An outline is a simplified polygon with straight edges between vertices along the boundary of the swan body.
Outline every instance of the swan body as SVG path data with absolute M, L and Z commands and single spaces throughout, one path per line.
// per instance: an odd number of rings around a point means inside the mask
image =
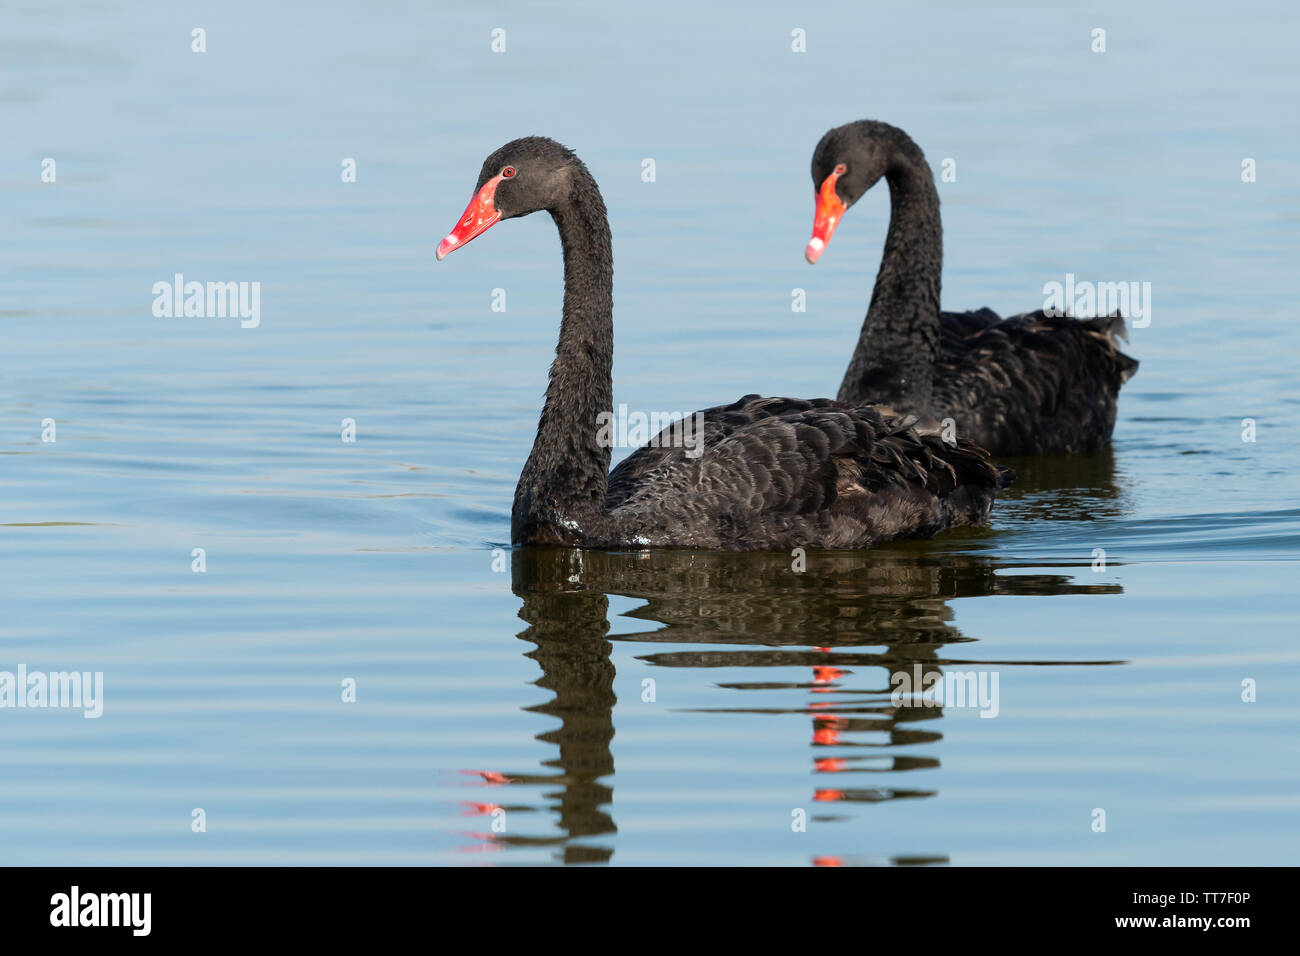
M 958 434 L 1000 456 L 1090 453 L 1108 445 L 1116 419 L 1119 388 L 1136 372 L 1139 363 L 1119 350 L 1118 341 L 1127 336 L 1122 316 L 1082 319 L 1050 316 L 1041 311 L 1003 319 L 989 309 L 958 313 L 940 311 L 942 232 L 934 178 L 920 148 L 901 129 L 874 121 L 862 121 L 830 130 L 816 147 L 811 168 L 818 200 L 813 235 L 806 254 L 811 263 L 820 258 L 847 209 L 882 177 L 890 184 L 891 222 L 868 313 L 837 397 L 846 403 L 882 402 L 907 412 L 954 420 Z

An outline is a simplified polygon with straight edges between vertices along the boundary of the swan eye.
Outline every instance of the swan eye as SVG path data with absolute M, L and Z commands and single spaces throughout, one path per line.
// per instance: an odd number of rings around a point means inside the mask
M 847 168 L 845 164 L 841 163 L 836 166 L 834 170 L 835 174 L 839 176 L 843 176 L 847 172 Z
M 513 166 L 507 166 L 502 169 L 501 174 L 502 178 L 507 179 L 513 178 L 517 172 Z

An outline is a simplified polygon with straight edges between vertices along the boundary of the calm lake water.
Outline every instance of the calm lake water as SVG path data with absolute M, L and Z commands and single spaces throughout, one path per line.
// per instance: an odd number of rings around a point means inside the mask
M 1284 864 L 1300 854 L 1300 606 L 1295 284 L 1300 209 L 1299 81 L 1289 5 L 1264 3 L 1231 17 L 1218 4 L 869 8 L 859 4 L 508 5 L 493 11 L 411 4 L 9 5 L 0 17 L 0 671 L 103 671 L 103 711 L 0 709 L 0 863 Z M 946 236 L 945 307 L 1039 308 L 1045 283 L 1065 279 L 1151 282 L 1151 324 L 1130 334 L 1141 371 L 1124 390 L 1112 453 L 1084 460 L 1023 462 L 990 530 L 859 553 L 811 553 L 801 574 L 789 555 L 611 554 L 508 549 L 512 487 L 531 443 L 559 322 L 560 249 L 548 216 L 508 222 L 438 265 L 432 251 L 463 210 L 485 155 L 517 135 L 544 133 L 575 147 L 601 183 L 612 217 L 616 262 L 615 398 L 633 409 L 691 411 L 753 392 L 811 397 L 835 393 L 864 313 L 889 213 L 883 185 L 855 207 L 815 270 L 801 259 L 812 221 L 811 150 L 827 127 L 867 116 L 899 124 L 958 178 L 940 185 Z M 261 282 L 260 320 L 154 317 L 152 285 L 179 272 L 189 280 Z M 998 711 L 893 706 L 893 675 L 996 674 Z

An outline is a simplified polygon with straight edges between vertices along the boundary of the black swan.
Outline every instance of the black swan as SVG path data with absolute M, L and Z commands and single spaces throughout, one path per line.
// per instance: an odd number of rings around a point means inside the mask
M 864 325 L 838 395 L 839 402 L 883 402 L 901 411 L 954 419 L 956 433 L 1001 456 L 1092 452 L 1108 445 L 1115 424 L 1118 390 L 1135 373 L 1139 363 L 1118 350 L 1117 337 L 1127 338 L 1122 315 L 1080 320 L 1037 311 L 1003 319 L 987 308 L 965 313 L 940 312 L 942 230 L 934 178 L 921 150 L 903 130 L 881 122 L 860 121 L 832 129 L 819 142 L 810 165 L 817 199 L 813 233 L 805 254 L 811 264 L 820 257 L 845 211 L 883 177 L 890 185 L 891 217 L 882 260 Z
M 748 395 L 733 404 L 703 411 L 703 439 L 692 458 L 671 437 L 687 437 L 683 422 L 671 427 L 607 474 L 612 452 L 599 423 L 612 407 L 612 250 L 606 207 L 592 175 L 573 152 L 548 138 L 526 137 L 505 145 L 486 159 L 465 215 L 437 247 L 438 260 L 486 231 L 497 221 L 547 210 L 558 228 L 563 255 L 564 295 L 559 340 L 534 445 L 518 482 L 512 510 L 513 543 L 601 548 L 685 548 L 732 551 L 807 548 L 866 548 L 900 537 L 932 535 L 949 527 L 986 523 L 993 499 L 1010 475 L 969 442 L 944 443 L 937 423 L 897 415 L 885 408 Z

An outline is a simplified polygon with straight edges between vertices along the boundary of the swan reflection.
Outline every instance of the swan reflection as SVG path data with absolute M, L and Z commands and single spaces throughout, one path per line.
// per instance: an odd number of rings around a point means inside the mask
M 934 680 L 955 669 L 1119 664 L 1123 661 L 998 660 L 962 652 L 973 640 L 952 625 L 951 599 L 989 596 L 1108 595 L 1122 592 L 1114 582 L 1077 583 L 1071 573 L 1028 573 L 976 553 L 937 551 L 933 544 L 864 552 L 809 552 L 804 570 L 795 572 L 791 555 L 659 552 L 623 553 L 527 548 L 512 554 L 512 584 L 526 628 L 518 634 L 542 673 L 536 682 L 550 697 L 525 709 L 560 721 L 536 736 L 550 751 L 536 769 L 502 768 L 476 772 L 492 796 L 469 807 L 486 818 L 500 808 L 511 817 L 510 831 L 473 834 L 492 847 L 554 847 L 557 859 L 567 863 L 607 863 L 613 855 L 615 668 L 610 656 L 616 642 L 638 646 L 637 659 L 657 668 L 746 670 L 752 677 L 717 683 L 716 705 L 678 709 L 700 714 L 752 715 L 755 734 L 767 732 L 764 718 L 797 715 L 807 717 L 812 792 L 791 800 L 812 800 L 811 824 L 850 819 L 850 806 L 933 797 L 938 791 L 911 775 L 941 765 L 926 749 L 942 738 L 943 706 L 900 705 L 892 696 L 901 674 Z M 610 596 L 644 602 L 619 617 L 647 623 L 631 633 L 610 634 Z M 512 804 L 499 794 L 518 784 L 543 788 L 544 805 Z M 945 857 L 922 854 L 889 858 L 897 865 L 944 862 Z M 791 668 L 807 668 L 804 679 L 767 679 L 764 674 Z M 818 856 L 818 866 L 857 861 L 853 858 Z

